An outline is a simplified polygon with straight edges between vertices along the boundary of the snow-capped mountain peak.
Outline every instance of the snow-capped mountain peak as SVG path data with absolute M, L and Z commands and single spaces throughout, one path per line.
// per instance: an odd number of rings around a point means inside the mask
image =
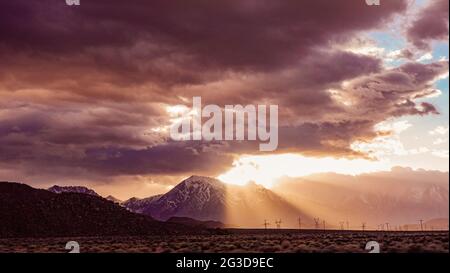
M 253 183 L 243 186 L 226 184 L 217 179 L 201 176 L 191 176 L 181 182 L 165 194 L 145 203 L 141 200 L 131 199 L 123 204 L 124 206 L 135 212 L 146 214 L 160 220 L 166 220 L 172 217 L 187 217 L 199 220 L 211 220 L 225 222 L 231 221 L 241 225 L 253 225 L 258 224 L 265 216 L 259 215 L 258 205 L 265 207 L 264 212 L 273 217 L 282 217 L 288 215 L 295 220 L 301 213 L 274 193 L 260 185 Z M 242 215 L 243 219 L 231 219 L 229 215 Z
M 86 187 L 82 186 L 61 186 L 55 185 L 47 189 L 49 191 L 55 193 L 80 193 L 87 194 L 95 196 L 99 196 L 95 191 Z
M 188 178 L 182 181 L 178 186 L 183 185 L 186 187 L 197 187 L 200 185 L 208 185 L 216 187 L 224 187 L 224 183 L 219 180 L 214 178 L 193 175 Z

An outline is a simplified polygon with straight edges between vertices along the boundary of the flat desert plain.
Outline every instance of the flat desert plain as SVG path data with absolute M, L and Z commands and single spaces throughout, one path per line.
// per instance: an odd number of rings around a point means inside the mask
M 407 253 L 421 253 L 426 252 L 437 253 L 449 253 L 449 231 L 402 232 L 362 231 L 275 230 L 249 230 L 231 229 L 229 230 L 222 230 L 213 235 L 188 235 L 166 236 L 125 236 L 91 237 L 51 238 L 6 238 L 0 239 L 0 252 L 32 252 L 36 253 L 47 252 L 70 252 L 65 249 L 67 241 L 76 241 L 80 247 L 80 252 L 90 253 L 105 252 L 160 253 L 279 253 L 309 253 L 313 252 L 322 253 L 340 252 L 345 253 L 360 253 L 369 252 L 365 248 L 368 241 L 375 241 L 379 244 L 381 253 L 392 253 L 396 252 Z

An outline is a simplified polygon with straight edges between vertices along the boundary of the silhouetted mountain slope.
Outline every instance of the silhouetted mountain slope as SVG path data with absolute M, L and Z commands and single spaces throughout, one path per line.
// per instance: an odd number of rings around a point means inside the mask
M 115 203 L 119 204 L 123 203 L 121 202 L 123 201 L 111 195 L 109 195 L 104 199 L 106 199 Z
M 175 223 L 182 224 L 188 226 L 194 227 L 211 228 L 224 228 L 225 224 L 219 221 L 201 221 L 186 217 L 171 217 L 165 222 L 171 223 Z
M 0 237 L 40 237 L 114 235 L 142 235 L 175 233 L 190 230 L 183 225 L 159 222 L 148 216 L 131 213 L 124 208 L 103 198 L 87 194 L 73 193 L 64 193 L 57 194 L 46 190 L 36 189 L 24 184 L 5 182 L 0 182 Z

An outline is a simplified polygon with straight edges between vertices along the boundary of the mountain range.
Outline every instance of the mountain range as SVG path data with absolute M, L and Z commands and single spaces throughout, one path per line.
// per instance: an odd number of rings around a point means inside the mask
M 36 189 L 24 184 L 5 182 L 0 182 L 0 238 L 11 237 L 56 237 L 79 236 L 138 235 L 173 234 L 185 232 L 194 233 L 202 232 L 201 228 L 195 228 L 178 223 L 162 222 L 155 220 L 149 216 L 132 213 L 125 208 L 103 198 L 95 195 L 76 192 L 68 192 L 64 190 L 59 193 L 55 193 L 48 190 Z M 77 190 L 73 186 L 71 190 Z
M 270 190 L 253 182 L 242 186 L 223 183 L 217 179 L 201 176 L 192 176 L 182 181 L 166 193 L 140 199 L 134 197 L 122 202 L 113 196 L 101 197 L 93 190 L 86 187 L 74 186 L 53 186 L 47 190 L 38 190 L 23 184 L 0 182 L 0 219 L 2 223 L 8 223 L 0 228 L 0 234 L 14 235 L 21 234 L 46 234 L 46 227 L 50 226 L 53 234 L 64 234 L 68 230 L 74 234 L 85 234 L 91 232 L 98 234 L 123 234 L 174 232 L 174 226 L 178 225 L 188 228 L 208 228 L 227 227 L 262 228 L 266 220 L 271 228 L 281 227 L 298 228 L 300 218 L 302 228 L 315 228 L 314 219 L 319 219 L 321 228 L 324 220 L 327 228 L 337 228 L 345 223 L 346 228 L 359 229 L 364 222 L 368 229 L 377 229 L 380 224 L 387 224 L 416 230 L 420 228 L 417 221 L 422 220 L 429 228 L 448 229 L 449 199 L 448 173 L 397 168 L 389 172 L 380 172 L 353 176 L 331 173 L 319 174 L 298 178 L 281 178 Z
M 274 228 L 274 221 L 281 219 L 283 227 L 298 228 L 298 220 L 300 216 L 303 228 L 314 228 L 314 218 L 319 219 L 321 226 L 325 220 L 327 228 L 339 228 L 341 223 L 345 222 L 345 228 L 360 229 L 363 222 L 368 228 L 377 229 L 378 225 L 387 223 L 392 226 L 417 225 L 418 220 L 447 219 L 447 224 L 433 225 L 442 229 L 448 228 L 449 202 L 449 178 L 448 173 L 435 171 L 415 170 L 397 167 L 387 172 L 377 172 L 353 176 L 330 173 L 317 174 L 299 178 L 281 178 L 270 190 L 254 183 L 241 186 L 225 184 L 216 179 L 198 176 L 193 176 L 183 181 L 167 193 L 142 199 L 132 198 L 121 204 L 134 212 L 150 215 L 156 219 L 165 220 L 171 217 L 187 217 L 202 220 L 213 220 L 241 227 L 260 227 L 266 219 Z
M 437 218 L 446 218 L 448 226 L 449 204 L 449 178 L 448 173 L 435 171 L 415 170 L 397 167 L 388 172 L 376 172 L 354 176 L 331 173 L 311 175 L 306 177 L 296 178 L 283 178 L 271 189 L 296 206 L 304 208 L 310 214 L 334 223 L 345 222 L 349 221 L 352 228 L 360 228 L 363 222 L 375 229 L 378 225 L 388 223 L 392 226 L 396 225 L 413 224 L 417 225 L 419 220 L 423 219 L 424 221 Z
M 250 183 L 244 186 L 226 184 L 216 179 L 202 176 L 191 176 L 180 183 L 168 192 L 161 195 L 157 195 L 142 199 L 132 198 L 122 203 L 123 206 L 134 212 L 152 216 L 156 219 L 164 221 L 172 217 L 187 217 L 205 221 L 208 220 L 218 221 L 240 227 L 262 227 L 265 219 L 270 221 L 282 218 L 286 225 L 290 226 L 295 225 L 298 217 L 303 217 L 305 224 L 312 224 L 311 218 L 300 210 L 272 191 L 254 183 Z

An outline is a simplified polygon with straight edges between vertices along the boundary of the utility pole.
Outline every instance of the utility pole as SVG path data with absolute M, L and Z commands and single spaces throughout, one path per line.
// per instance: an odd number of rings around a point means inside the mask
M 386 225 L 386 230 L 389 231 L 389 223 L 385 223 Z
M 301 217 L 298 217 L 298 222 L 299 228 L 301 231 Z
M 280 218 L 277 222 L 276 220 L 275 223 L 277 227 L 277 229 L 280 229 L 282 221 L 281 220 Z
M 419 221 L 420 223 L 421 231 L 425 230 L 423 228 L 423 221 L 421 218 Z
M 314 218 L 315 224 L 315 229 L 319 229 L 320 223 L 320 218 Z
M 366 223 L 364 222 L 363 221 L 361 228 L 362 226 L 362 230 L 364 233 L 365 229 Z
M 270 224 L 270 223 L 266 221 L 268 220 L 264 220 L 264 224 L 263 224 L 266 230 L 267 230 L 267 228 Z

